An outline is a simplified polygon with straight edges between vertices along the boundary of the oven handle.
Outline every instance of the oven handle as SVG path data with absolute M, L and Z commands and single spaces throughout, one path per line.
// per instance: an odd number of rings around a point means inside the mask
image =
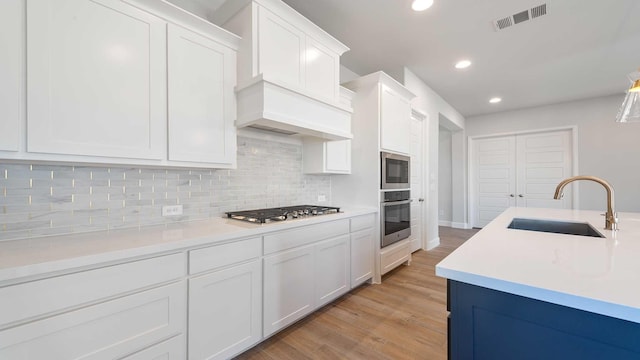
M 408 200 L 397 201 L 385 202 L 381 203 L 382 206 L 386 206 L 399 205 L 408 204 L 412 202 L 413 200 L 414 199 L 410 199 Z

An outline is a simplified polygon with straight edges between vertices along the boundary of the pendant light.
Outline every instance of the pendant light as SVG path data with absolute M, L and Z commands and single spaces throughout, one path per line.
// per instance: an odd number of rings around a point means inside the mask
M 640 122 L 640 70 L 630 74 L 629 77 L 632 83 L 632 85 L 628 91 L 616 117 L 616 122 L 624 123 L 631 122 Z

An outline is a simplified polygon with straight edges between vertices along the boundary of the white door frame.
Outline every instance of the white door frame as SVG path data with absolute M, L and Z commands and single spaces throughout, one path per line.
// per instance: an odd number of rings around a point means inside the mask
M 429 211 L 427 204 L 429 203 L 426 182 L 426 178 L 428 159 L 428 155 L 426 143 L 428 141 L 427 134 L 428 136 L 429 115 L 413 107 L 411 108 L 411 119 L 416 119 L 422 121 L 421 147 L 420 151 L 422 159 L 421 174 L 420 173 L 421 179 L 422 197 L 425 201 L 421 205 L 422 216 L 420 226 L 421 237 L 420 242 L 420 248 L 423 250 L 428 250 L 427 227 L 428 216 L 427 215 Z
M 578 127 L 574 125 L 561 127 L 535 129 L 512 132 L 497 133 L 473 136 L 469 136 L 467 145 L 468 153 L 467 161 L 468 165 L 468 189 L 467 216 L 470 226 L 474 226 L 472 216 L 475 210 L 475 204 L 473 200 L 476 195 L 474 178 L 477 170 L 474 161 L 474 141 L 482 139 L 497 137 L 512 136 L 560 131 L 568 130 L 571 132 L 572 146 L 572 176 L 578 175 Z M 573 189 L 572 204 L 572 208 L 576 209 L 579 208 L 579 187 L 577 183 Z

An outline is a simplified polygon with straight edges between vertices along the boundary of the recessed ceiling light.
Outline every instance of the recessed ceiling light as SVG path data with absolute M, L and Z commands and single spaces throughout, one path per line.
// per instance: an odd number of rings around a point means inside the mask
M 500 102 L 503 100 L 499 97 L 494 97 L 489 100 L 489 101 L 491 104 L 495 104 Z
M 427 9 L 433 5 L 433 0 L 413 0 L 412 5 L 412 9 L 415 11 L 423 11 Z
M 461 60 L 455 64 L 455 68 L 460 69 L 464 69 L 470 66 L 471 65 L 471 61 L 469 60 Z

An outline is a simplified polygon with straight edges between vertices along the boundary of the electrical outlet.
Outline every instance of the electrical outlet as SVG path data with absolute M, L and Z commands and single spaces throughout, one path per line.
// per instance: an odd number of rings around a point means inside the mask
M 324 195 L 318 195 L 318 202 L 325 202 L 326 200 L 326 196 Z
M 183 205 L 168 205 L 166 206 L 162 206 L 162 216 L 164 217 L 171 216 L 175 216 L 182 215 L 183 213 Z

